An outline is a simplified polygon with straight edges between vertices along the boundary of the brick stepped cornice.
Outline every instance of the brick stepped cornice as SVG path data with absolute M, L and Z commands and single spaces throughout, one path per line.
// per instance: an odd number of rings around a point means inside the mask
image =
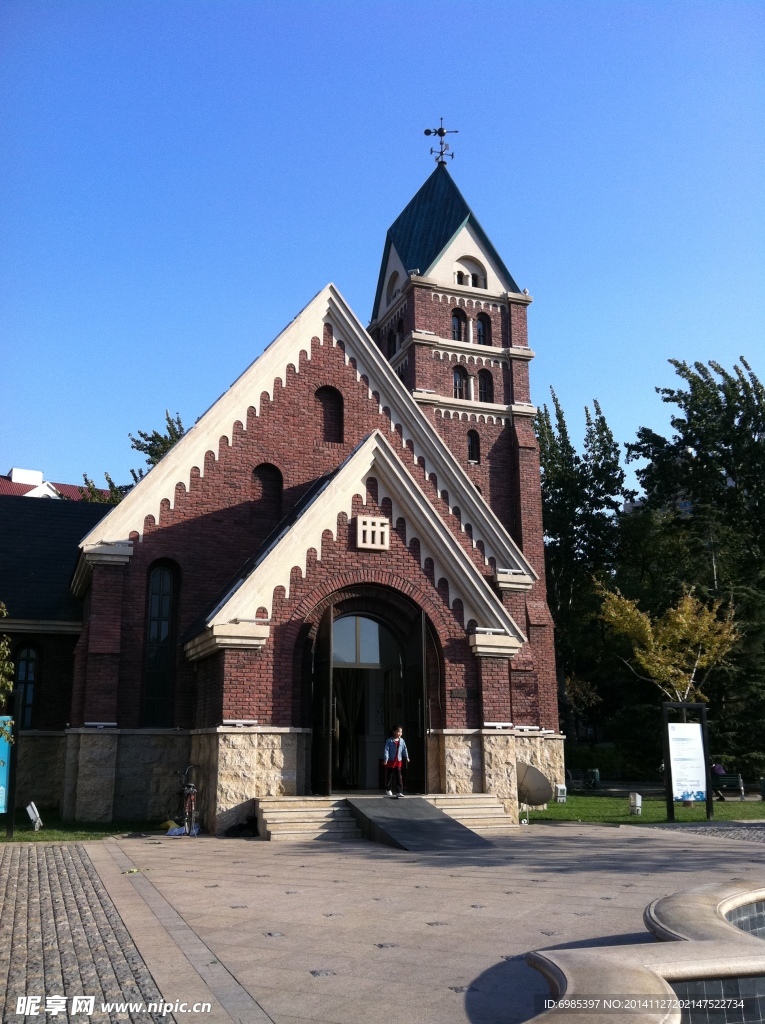
M 337 473 L 328 480 L 301 515 L 278 535 L 245 576 L 235 581 L 206 620 L 204 631 L 212 637 L 218 631 L 240 624 L 256 623 L 258 609 L 265 609 L 271 615 L 274 591 L 281 586 L 289 598 L 292 573 L 296 567 L 305 576 L 309 550 L 313 549 L 321 560 L 323 533 L 329 530 L 336 540 L 338 518 L 342 514 L 352 518 L 354 498 L 366 503 L 367 481 L 372 476 L 377 482 L 377 504 L 390 500 L 392 524 L 402 517 L 406 524 L 407 542 L 418 539 L 421 560 L 432 559 L 434 580 L 447 579 L 451 601 L 461 600 L 466 621 L 473 620 L 481 627 L 496 631 L 508 648 L 518 649 L 526 638 L 460 542 L 439 516 L 431 503 L 380 431 L 375 431 L 349 457 Z
M 473 544 L 482 543 L 486 562 L 494 558 L 497 568 L 518 570 L 534 581 L 536 573 L 465 473 L 333 284 L 329 284 L 318 294 L 163 458 L 81 542 L 82 551 L 101 544 L 127 541 L 135 533 L 142 539 L 146 517 L 158 522 L 163 500 L 174 506 L 177 485 L 189 489 L 194 468 L 204 476 L 206 453 L 211 451 L 217 460 L 221 441 L 231 442 L 236 422 L 245 425 L 250 407 L 259 415 L 263 394 L 273 399 L 277 383 L 286 381 L 288 366 L 300 373 L 301 356 L 310 360 L 313 345 L 331 344 L 343 348 L 345 362 L 353 367 L 358 380 L 363 380 L 370 398 L 376 400 L 381 417 L 389 412 L 391 426 L 399 433 L 404 444 L 411 449 L 413 461 L 423 466 L 426 477 L 435 476 L 439 490 L 447 490 L 451 504 L 461 508 L 461 526 L 471 523 Z M 325 341 L 325 326 L 331 329 L 332 341 Z

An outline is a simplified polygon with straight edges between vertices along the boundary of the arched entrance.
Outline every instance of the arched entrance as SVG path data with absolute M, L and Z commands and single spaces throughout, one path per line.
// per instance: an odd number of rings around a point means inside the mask
M 379 764 L 385 740 L 393 726 L 402 725 L 411 760 L 404 782 L 409 793 L 424 793 L 427 789 L 427 736 L 426 653 L 427 623 L 423 611 L 401 596 L 380 587 L 355 588 L 352 594 L 337 593 L 324 610 L 314 639 L 312 663 L 312 791 L 316 794 L 379 789 Z

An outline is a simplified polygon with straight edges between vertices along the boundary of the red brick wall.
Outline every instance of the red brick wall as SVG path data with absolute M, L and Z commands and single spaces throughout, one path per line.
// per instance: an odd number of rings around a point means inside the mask
M 147 574 L 157 559 L 170 560 L 177 566 L 180 588 L 178 636 L 204 611 L 243 563 L 259 547 L 274 525 L 254 482 L 253 471 L 262 462 L 276 465 L 284 478 L 283 510 L 286 514 L 316 478 L 335 468 L 375 427 L 386 433 L 401 457 L 482 572 L 489 572 L 449 508 L 460 501 L 454 494 L 443 500 L 437 479 L 427 480 L 391 427 L 388 411 L 378 412 L 378 396 L 369 397 L 366 380 L 357 381 L 353 365 L 346 366 L 342 351 L 326 336 L 324 346 L 313 340 L 310 360 L 301 352 L 298 368 L 288 367 L 284 381 L 276 381 L 273 400 L 263 395 L 259 416 L 250 408 L 246 422 L 234 424 L 232 441 L 221 439 L 217 459 L 211 450 L 205 457 L 204 474 L 192 469 L 190 487 L 176 486 L 174 507 L 164 500 L 157 524 L 148 516 L 141 539 L 134 535 L 134 554 L 124 571 L 124 589 L 120 595 L 115 575 L 94 574 L 90 627 L 79 649 L 71 720 L 117 720 L 123 728 L 141 725 L 141 698 L 145 652 Z M 279 725 L 308 724 L 302 672 L 295 665 L 297 639 L 316 605 L 331 591 L 372 581 L 396 588 L 424 607 L 440 638 L 444 656 L 441 710 L 444 725 L 480 725 L 478 664 L 467 647 L 460 607 L 451 607 L 442 581 L 432 579 L 432 565 L 421 564 L 417 548 L 396 533 L 390 553 L 349 551 L 347 524 L 341 522 L 337 541 L 325 534 L 320 562 L 311 554 L 305 579 L 295 570 L 289 597 L 276 590 L 272 639 L 263 651 L 230 651 L 192 666 L 178 646 L 173 724 L 183 727 L 218 724 L 221 718 L 253 718 Z M 481 424 L 486 463 L 468 470 L 508 523 L 513 521 L 513 455 L 505 427 Z M 344 442 L 325 442 L 322 418 L 315 415 L 315 391 L 328 385 L 343 393 Z M 467 423 L 446 420 L 438 425 L 458 448 L 457 430 L 466 433 Z M 507 336 L 507 317 L 496 309 L 493 343 Z M 427 298 L 432 313 L 450 319 L 452 305 Z M 530 545 L 534 511 L 525 521 Z M 123 608 L 119 624 L 113 619 L 120 600 Z M 526 467 L 524 479 L 538 486 Z M 468 303 L 466 315 L 478 312 Z M 409 301 L 407 317 L 416 304 Z M 115 709 L 118 673 L 119 700 Z
M 79 636 L 70 634 L 32 633 L 8 633 L 11 643 L 11 657 L 15 665 L 21 652 L 26 648 L 33 648 L 37 654 L 36 677 L 33 694 L 32 729 L 62 730 L 69 722 L 74 663 L 74 650 Z M 12 710 L 9 700 L 4 711 L 0 713 L 11 714 Z

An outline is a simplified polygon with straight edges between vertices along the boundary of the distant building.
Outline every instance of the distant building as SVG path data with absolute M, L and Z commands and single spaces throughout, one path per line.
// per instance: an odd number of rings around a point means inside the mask
M 43 471 L 14 467 L 5 475 L 0 474 L 0 495 L 62 499 L 82 501 L 82 487 L 77 485 L 60 483 L 54 483 L 44 480 Z
M 528 292 L 521 291 L 441 163 L 388 231 L 370 325 L 367 331 L 332 284 L 323 289 L 160 462 L 115 507 L 99 507 L 88 524 L 73 522 L 61 550 L 71 555 L 73 530 L 82 528 L 77 559 L 71 558 L 71 662 L 40 660 L 27 724 L 57 731 L 23 737 L 24 797 L 36 798 L 58 779 L 64 816 L 92 820 L 167 818 L 175 785 L 173 773 L 193 761 L 200 769 L 204 821 L 216 831 L 247 817 L 257 796 L 343 793 L 351 789 L 376 789 L 383 741 L 391 725 L 402 724 L 412 758 L 407 783 L 410 792 L 496 792 L 517 817 L 516 759 L 538 766 L 552 782 L 563 782 L 562 741 L 558 726 L 552 622 L 546 601 L 539 465 L 529 385 Z M 16 652 L 36 650 L 29 635 L 14 637 Z

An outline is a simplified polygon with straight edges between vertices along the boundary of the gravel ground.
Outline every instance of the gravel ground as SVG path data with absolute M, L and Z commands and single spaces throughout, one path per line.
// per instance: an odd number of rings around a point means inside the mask
M 649 825 L 645 827 L 669 830 L 735 840 L 741 840 L 763 844 L 765 840 L 765 820 L 755 822 L 734 822 L 699 824 L 690 824 L 682 823 Z

